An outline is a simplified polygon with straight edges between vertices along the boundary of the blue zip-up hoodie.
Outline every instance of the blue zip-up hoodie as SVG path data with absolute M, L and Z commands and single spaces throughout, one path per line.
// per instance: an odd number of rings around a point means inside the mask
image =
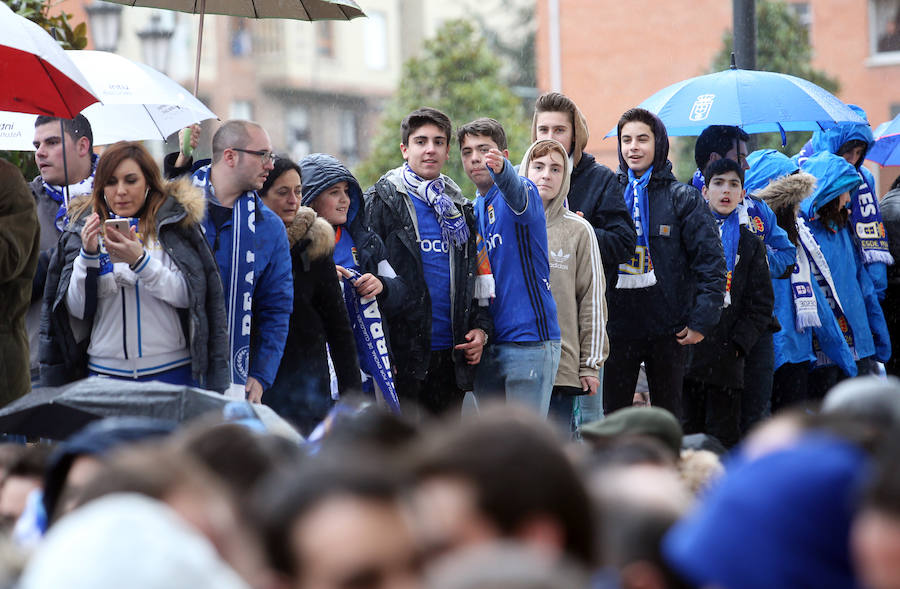
M 817 214 L 822 207 L 842 194 L 856 190 L 861 182 L 856 168 L 840 157 L 828 152 L 819 152 L 805 161 L 801 169 L 817 177 L 817 186 L 813 194 L 801 202 L 801 212 L 818 243 L 829 265 L 841 305 L 852 330 L 856 352 L 860 359 L 872 356 L 883 362 L 890 358 L 891 347 L 885 319 L 872 281 L 862 261 L 861 255 L 847 227 L 839 228 L 827 225 Z
M 821 326 L 798 331 L 796 327 L 796 313 L 791 282 L 789 278 L 772 278 L 772 283 L 775 302 L 774 312 L 781 328 L 774 336 L 775 369 L 787 363 L 800 364 L 815 362 L 816 358 L 813 345 L 814 334 L 823 352 L 849 376 L 856 376 L 857 369 L 851 352 L 823 293 L 815 280 L 809 282 L 816 300 L 818 315 Z M 775 179 L 763 185 L 757 183 L 756 196 L 766 201 L 776 215 L 781 215 L 782 229 L 792 229 L 795 222 L 794 207 L 813 192 L 817 180 L 808 173 L 792 173 L 799 170 L 791 160 L 782 154 L 761 158 L 762 165 L 751 167 L 759 171 L 770 170 Z M 776 169 L 786 171 L 786 175 L 777 178 Z
M 866 145 L 864 154 L 854 165 L 873 192 L 874 202 L 878 207 L 877 186 L 872 173 L 862 165 L 865 155 L 874 144 L 874 138 L 871 128 L 868 124 L 852 123 L 843 123 L 829 129 L 815 132 L 810 140 L 794 158 L 801 165 L 809 154 L 826 151 L 836 155 L 842 146 L 847 142 L 853 140 L 863 141 Z M 884 298 L 887 285 L 887 265 L 882 262 L 873 262 L 865 265 L 880 299 Z M 864 119 L 868 121 L 865 111 L 856 105 L 848 105 Z M 858 199 L 858 189 L 851 191 L 851 199 Z

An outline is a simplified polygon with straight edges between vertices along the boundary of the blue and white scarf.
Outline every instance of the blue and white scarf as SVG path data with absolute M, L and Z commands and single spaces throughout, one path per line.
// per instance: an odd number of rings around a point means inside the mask
M 252 303 L 254 288 L 255 232 L 256 191 L 249 191 L 244 193 L 234 202 L 232 222 L 232 247 L 230 281 L 225 285 L 226 305 L 228 324 L 232 384 L 229 390 L 230 396 L 245 397 L 244 386 L 249 375 L 250 355 L 250 336 L 252 324 Z M 207 198 L 214 203 L 218 204 L 210 178 L 210 165 L 199 168 L 192 174 L 192 185 L 202 188 Z
M 420 177 L 405 162 L 402 174 L 404 183 L 409 193 L 429 205 L 433 210 L 441 228 L 442 240 L 448 247 L 452 245 L 458 249 L 465 246 L 469 237 L 469 230 L 464 217 L 453 202 L 445 193 L 445 185 L 441 176 L 429 181 Z
M 809 327 L 821 327 L 821 320 L 818 313 L 818 305 L 811 286 L 812 272 L 810 258 L 816 259 L 816 264 L 825 267 L 820 273 L 830 279 L 830 270 L 818 244 L 802 218 L 797 217 L 796 221 L 801 247 L 796 248 L 797 258 L 793 271 L 790 278 L 792 297 L 795 311 L 795 328 L 797 332 L 802 333 Z
M 51 185 L 42 179 L 42 184 L 46 194 L 59 205 L 55 218 L 55 226 L 61 234 L 68 222 L 67 211 L 68 204 L 65 186 Z M 91 154 L 91 171 L 88 177 L 77 183 L 68 185 L 68 200 L 91 193 L 93 189 L 93 183 L 97 165 L 99 158 L 96 154 Z
M 345 304 L 347 309 L 355 339 L 361 369 L 373 378 L 388 408 L 395 414 L 400 414 L 400 407 L 394 383 L 390 357 L 380 311 L 375 297 L 362 298 L 357 292 L 352 282 L 361 276 L 360 272 L 350 269 L 353 278 L 342 277 L 342 284 Z
M 618 270 L 618 279 L 616 288 L 623 289 L 632 289 L 645 288 L 656 284 L 656 278 L 651 259 L 647 229 L 649 220 L 648 209 L 648 186 L 653 169 L 652 165 L 640 178 L 636 178 L 632 170 L 628 170 L 628 182 L 624 194 L 625 205 L 632 214 L 637 236 L 637 240 L 634 253 L 629 263 L 620 264 Z
M 853 234 L 857 237 L 856 241 L 862 255 L 865 264 L 880 263 L 891 265 L 895 262 L 891 256 L 878 200 L 865 175 L 858 169 L 862 183 L 857 191 L 851 195 L 849 221 L 853 228 Z M 805 161 L 815 153 L 812 146 L 812 141 L 808 141 L 796 156 L 798 165 L 802 166 Z
M 736 209 L 726 216 L 723 216 L 712 209 L 712 213 L 718 226 L 720 238 L 723 246 L 726 264 L 726 287 L 724 299 L 724 307 L 730 306 L 731 301 L 731 292 L 733 272 L 738 258 L 737 252 L 740 238 L 740 216 Z
M 770 235 L 772 227 L 766 223 L 766 216 L 760 213 L 758 201 L 748 195 L 743 200 L 738 206 L 736 210 L 740 218 L 740 224 L 745 226 L 758 237 L 765 239 Z M 705 179 L 702 172 L 697 168 L 690 183 L 701 192 L 705 186 Z

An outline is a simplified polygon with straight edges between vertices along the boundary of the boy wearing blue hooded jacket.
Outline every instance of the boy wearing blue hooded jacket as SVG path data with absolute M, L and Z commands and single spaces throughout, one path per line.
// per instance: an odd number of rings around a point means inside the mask
M 814 271 L 814 277 L 825 294 L 857 362 L 858 373 L 864 375 L 875 371 L 874 360 L 887 361 L 891 355 L 891 346 L 886 324 L 871 277 L 865 266 L 863 255 L 854 242 L 850 229 L 848 206 L 851 200 L 850 193 L 859 187 L 861 180 L 857 169 L 843 158 L 828 152 L 819 152 L 806 160 L 800 169 L 817 177 L 816 191 L 801 203 L 801 213 L 823 254 L 830 270 L 830 276 Z M 819 355 L 817 366 L 810 378 L 810 396 L 821 396 L 840 379 L 839 370 L 829 358 Z
M 887 286 L 887 266 L 894 263 L 889 247 L 876 190 L 876 185 L 872 173 L 862 165 L 866 154 L 874 143 L 874 138 L 868 122 L 864 123 L 843 123 L 824 131 L 816 131 L 810 140 L 794 158 L 801 167 L 811 154 L 825 151 L 842 157 L 857 170 L 861 183 L 858 189 L 851 191 L 849 220 L 855 244 L 862 254 L 862 259 L 871 278 L 879 299 L 884 299 Z M 867 120 L 866 111 L 855 105 L 849 105 L 863 120 Z
M 781 329 L 774 335 L 775 367 L 772 390 L 772 412 L 808 399 L 809 374 L 817 359 L 813 343 L 814 337 L 820 350 L 849 377 L 857 375 L 856 364 L 835 317 L 821 288 L 813 278 L 812 264 L 821 264 L 827 267 L 820 249 L 804 221 L 797 217 L 800 202 L 813 193 L 817 180 L 808 173 L 802 173 L 794 161 L 776 150 L 760 150 L 750 155 L 752 164 L 744 186 L 754 186 L 756 197 L 764 200 L 773 210 L 779 224 L 797 248 L 797 262 L 788 278 L 772 278 L 775 304 L 775 314 Z

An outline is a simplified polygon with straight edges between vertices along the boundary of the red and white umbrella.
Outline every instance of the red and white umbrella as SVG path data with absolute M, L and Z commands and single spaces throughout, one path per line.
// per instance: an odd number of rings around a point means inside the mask
M 99 101 L 89 84 L 55 40 L 38 25 L 16 14 L 4 3 L 0 2 L 0 93 L 0 111 L 6 111 L 47 115 L 65 118 L 72 118 L 89 105 Z

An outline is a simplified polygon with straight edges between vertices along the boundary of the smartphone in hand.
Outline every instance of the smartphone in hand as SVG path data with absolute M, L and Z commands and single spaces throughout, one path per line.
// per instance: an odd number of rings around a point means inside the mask
M 114 219 L 107 219 L 104 224 L 105 228 L 112 227 L 124 235 L 130 235 L 130 226 L 131 218 L 116 218 Z M 116 263 L 125 262 L 125 260 L 119 258 L 112 252 L 106 249 L 110 256 L 110 261 Z

